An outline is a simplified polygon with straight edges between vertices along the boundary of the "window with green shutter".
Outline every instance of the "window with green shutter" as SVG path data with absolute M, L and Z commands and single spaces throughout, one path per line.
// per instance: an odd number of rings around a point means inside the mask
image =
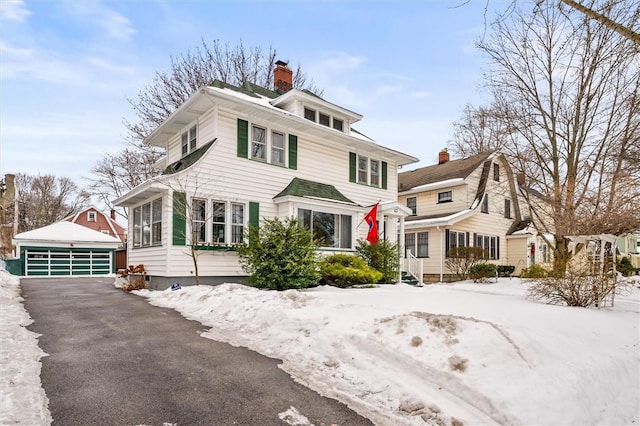
M 186 193 L 182 192 L 174 192 L 173 197 L 173 245 L 186 245 L 186 216 L 187 212 L 186 207 Z
M 297 171 L 297 165 L 298 143 L 298 139 L 296 135 L 289 134 L 289 149 L 288 147 L 289 154 L 289 168 Z
M 248 121 L 239 119 L 237 121 L 237 156 L 243 158 L 248 158 Z

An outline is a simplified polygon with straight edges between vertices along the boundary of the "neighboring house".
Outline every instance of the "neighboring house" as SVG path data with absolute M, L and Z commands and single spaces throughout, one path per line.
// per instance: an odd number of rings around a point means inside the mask
M 44 277 L 49 276 L 82 276 L 105 275 L 115 273 L 115 251 L 121 244 L 121 240 L 69 221 L 61 221 L 47 226 L 18 234 L 13 239 L 16 249 L 16 257 L 20 259 L 20 263 L 12 273 L 20 275 Z
M 292 70 L 279 60 L 274 73 L 274 91 L 248 83 L 236 87 L 217 81 L 197 91 L 144 141 L 149 144 L 165 148 L 167 153 L 162 175 L 145 182 L 116 200 L 114 204 L 128 208 L 128 264 L 144 264 L 152 288 L 164 288 L 176 281 L 187 285 L 194 281 L 194 267 L 190 243 L 195 245 L 201 282 L 212 284 L 241 279 L 246 275 L 240 266 L 235 248 L 242 243 L 248 226 L 257 225 L 265 218 L 296 217 L 312 231 L 323 252 L 354 251 L 358 239 L 364 239 L 368 228 L 362 218 L 379 201 L 378 218 L 381 237 L 394 241 L 408 210 L 397 202 L 397 167 L 419 161 L 414 157 L 383 146 L 351 128 L 362 116 L 343 107 L 330 103 L 308 91 L 291 89 Z
M 126 243 L 126 228 L 121 225 L 116 221 L 115 214 L 115 210 L 111 210 L 110 216 L 106 214 L 94 206 L 91 206 L 73 215 L 66 217 L 61 220 L 72 222 L 81 225 L 110 236 L 119 239 L 122 243 Z
M 447 254 L 452 248 L 459 247 L 479 246 L 487 251 L 488 261 L 500 265 L 514 265 L 518 271 L 531 263 L 532 250 L 530 244 L 538 244 L 538 237 L 526 227 L 530 219 L 523 214 L 520 201 L 520 188 L 504 155 L 498 152 L 489 152 L 458 160 L 450 160 L 449 153 L 445 150 L 440 151 L 438 164 L 400 173 L 398 177 L 398 201 L 412 210 L 411 216 L 405 220 L 404 243 L 408 263 L 404 267 L 414 272 L 416 263 L 424 281 L 446 281 L 454 279 L 446 265 Z M 520 231 L 521 236 L 515 235 L 513 242 L 509 239 L 516 231 Z
M 634 268 L 640 268 L 640 235 L 631 233 L 627 233 L 618 237 L 616 242 L 617 252 L 620 256 L 624 256 L 629 257 L 631 263 Z

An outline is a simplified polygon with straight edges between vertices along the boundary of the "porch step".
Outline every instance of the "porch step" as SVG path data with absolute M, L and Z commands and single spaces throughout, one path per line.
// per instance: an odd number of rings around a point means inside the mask
M 403 283 L 416 286 L 420 286 L 418 280 L 410 274 L 404 271 L 402 271 L 401 276 L 401 280 Z

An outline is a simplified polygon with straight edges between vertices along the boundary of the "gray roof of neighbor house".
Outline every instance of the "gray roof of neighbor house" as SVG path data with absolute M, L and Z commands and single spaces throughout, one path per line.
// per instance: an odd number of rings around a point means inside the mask
M 457 160 L 451 160 L 444 163 L 420 168 L 398 174 L 398 192 L 407 191 L 416 187 L 457 178 L 466 178 L 484 162 L 494 151 L 490 151 L 466 158 Z

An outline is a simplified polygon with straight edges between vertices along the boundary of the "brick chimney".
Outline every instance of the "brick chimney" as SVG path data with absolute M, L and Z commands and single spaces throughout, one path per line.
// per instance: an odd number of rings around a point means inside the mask
M 449 161 L 450 160 L 450 156 L 446 148 L 443 148 L 439 153 L 438 160 L 438 164 L 443 164 Z
M 110 212 L 110 217 L 112 220 L 116 220 L 116 214 L 115 209 L 111 209 Z
M 285 62 L 278 60 L 276 63 L 276 67 L 274 71 L 274 85 L 275 89 L 278 94 L 283 94 L 287 92 L 292 89 L 292 70 L 286 65 L 289 65 Z

